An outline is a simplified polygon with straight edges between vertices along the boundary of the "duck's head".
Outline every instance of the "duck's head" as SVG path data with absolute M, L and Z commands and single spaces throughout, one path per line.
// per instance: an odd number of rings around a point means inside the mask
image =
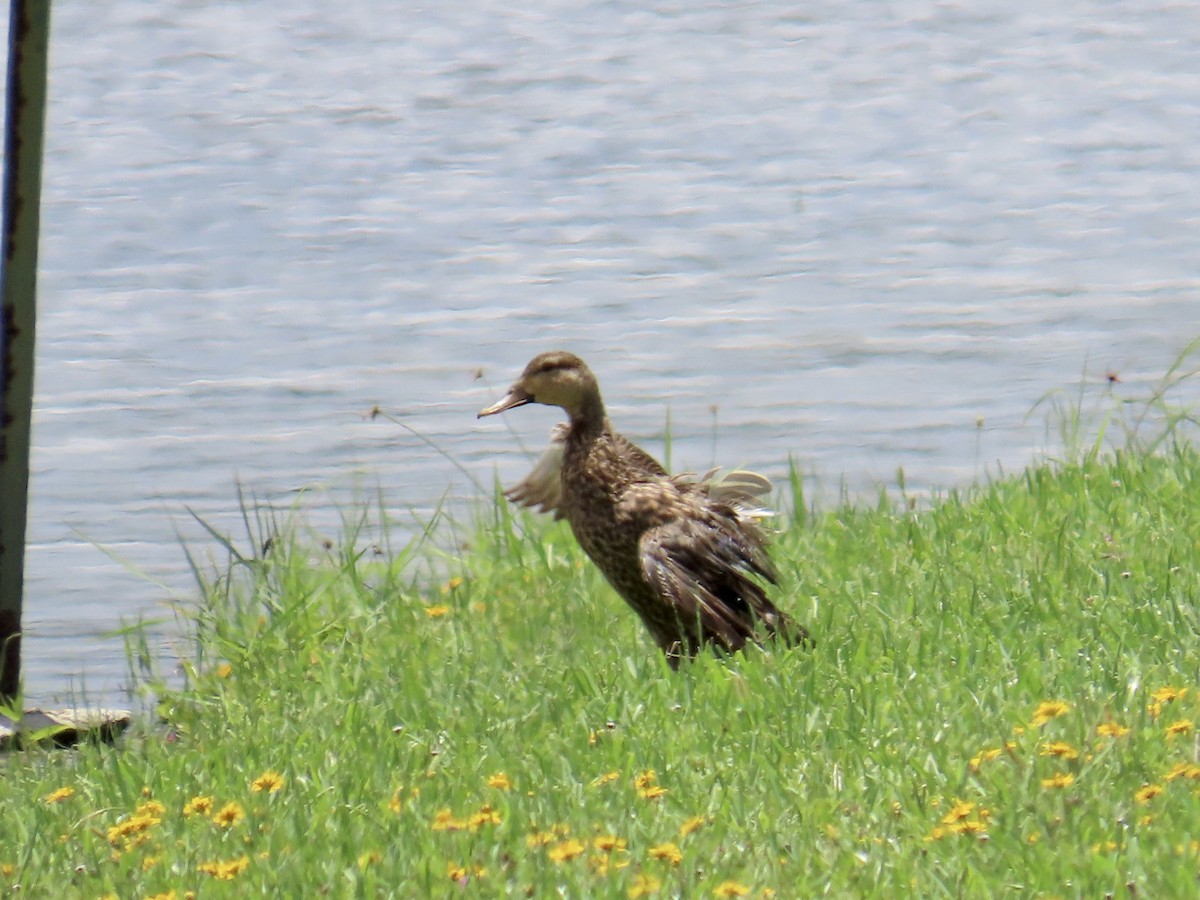
M 572 420 L 594 416 L 604 417 L 597 381 L 584 362 L 578 357 L 566 351 L 550 351 L 538 355 L 528 363 L 521 375 L 502 399 L 479 412 L 479 418 L 531 403 L 557 406 L 565 410 Z

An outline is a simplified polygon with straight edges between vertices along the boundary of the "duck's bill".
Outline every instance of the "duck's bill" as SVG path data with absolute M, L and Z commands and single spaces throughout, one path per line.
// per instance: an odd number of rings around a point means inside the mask
M 498 402 L 480 411 L 477 417 L 483 417 L 500 413 L 513 408 L 531 403 L 534 398 L 523 390 L 513 389 Z

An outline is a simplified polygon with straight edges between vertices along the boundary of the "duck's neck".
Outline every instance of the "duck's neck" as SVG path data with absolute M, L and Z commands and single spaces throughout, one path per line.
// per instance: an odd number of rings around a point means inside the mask
M 602 400 L 598 392 L 585 394 L 579 406 L 568 411 L 570 422 L 570 431 L 578 440 L 587 440 L 600 434 L 607 428 L 607 418 Z

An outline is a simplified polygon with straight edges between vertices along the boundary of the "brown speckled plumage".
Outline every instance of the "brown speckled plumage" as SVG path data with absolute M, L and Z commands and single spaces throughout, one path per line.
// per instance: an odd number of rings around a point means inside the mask
M 615 432 L 606 417 L 597 381 L 581 359 L 561 350 L 535 356 L 505 398 L 479 414 L 489 415 L 532 402 L 563 407 L 570 420 L 562 441 L 560 495 L 546 488 L 545 477 L 557 459 L 541 461 L 513 499 L 552 510 L 567 519 L 582 548 L 641 619 L 674 667 L 683 655 L 692 656 L 707 642 L 732 652 L 761 637 L 777 637 L 789 643 L 808 640 L 807 632 L 776 609 L 764 593 L 762 582 L 776 582 L 762 531 L 731 503 L 723 502 L 704 483 L 670 476 L 656 460 Z

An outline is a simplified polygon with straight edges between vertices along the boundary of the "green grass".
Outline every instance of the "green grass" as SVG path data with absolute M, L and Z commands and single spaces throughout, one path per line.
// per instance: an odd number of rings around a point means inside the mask
M 800 495 L 774 546 L 783 581 L 774 597 L 818 637 L 816 649 L 758 651 L 723 660 L 708 655 L 672 674 L 629 611 L 582 556 L 566 527 L 487 504 L 471 529 L 440 525 L 441 557 L 434 541 L 392 548 L 377 513 L 355 515 L 333 547 L 308 533 L 301 513 L 252 518 L 226 572 L 196 566 L 205 586 L 182 690 L 159 687 L 163 722 L 144 721 L 117 747 L 87 745 L 70 752 L 33 749 L 0 757 L 0 885 L 21 884 L 22 896 L 173 896 L 624 897 L 658 885 L 656 896 L 809 896 L 1188 896 L 1200 871 L 1200 652 L 1200 454 L 1173 440 L 1151 452 L 1087 453 L 1080 463 L 1040 467 L 912 508 L 902 500 L 807 511 Z M 268 772 L 278 791 L 252 789 Z

